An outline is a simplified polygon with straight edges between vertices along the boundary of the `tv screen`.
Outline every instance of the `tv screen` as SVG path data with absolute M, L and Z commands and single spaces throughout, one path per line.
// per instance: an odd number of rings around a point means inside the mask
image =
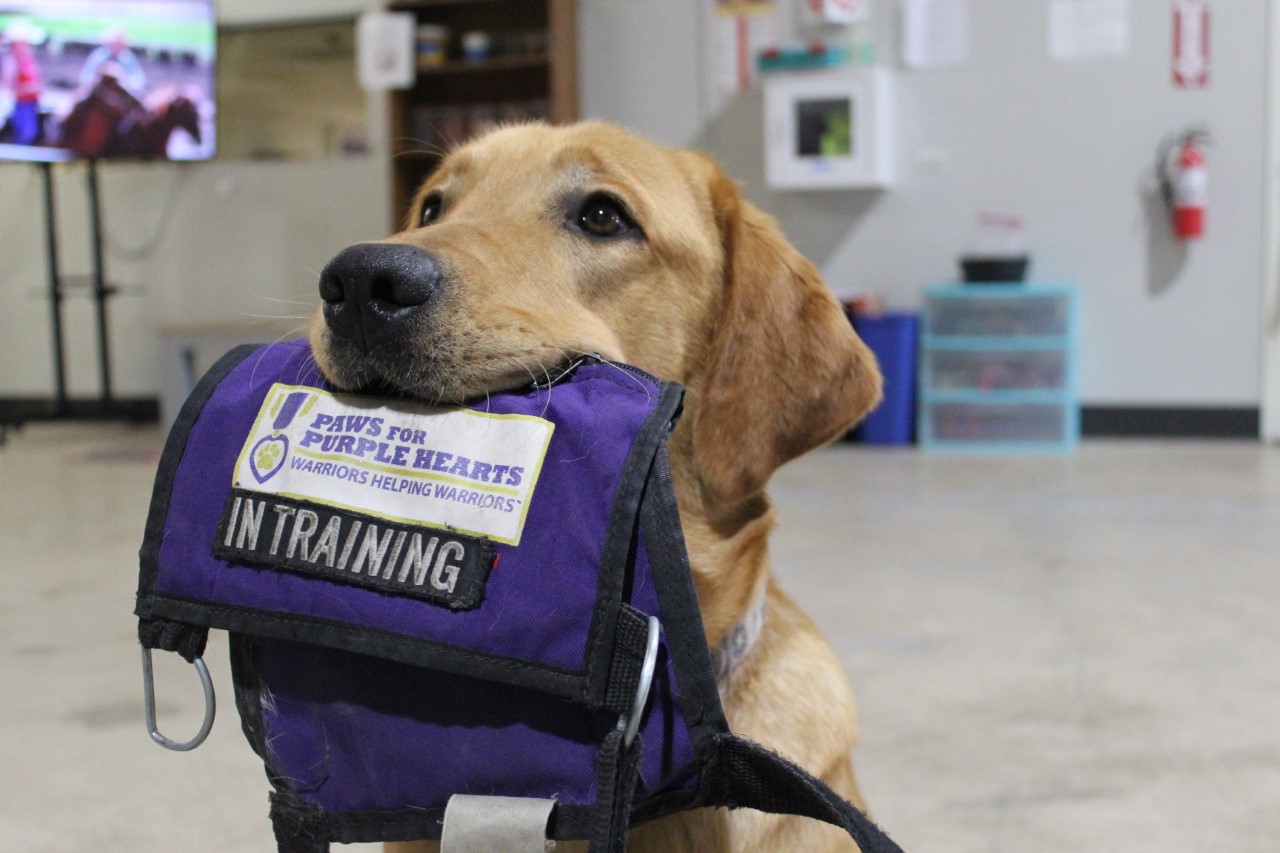
M 58 161 L 82 158 L 128 158 L 185 160 L 209 159 L 215 151 L 214 67 L 216 32 L 212 0 L 0 0 L 0 159 Z

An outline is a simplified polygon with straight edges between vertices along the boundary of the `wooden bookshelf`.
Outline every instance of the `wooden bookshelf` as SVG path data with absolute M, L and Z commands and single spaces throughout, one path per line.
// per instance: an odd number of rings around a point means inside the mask
M 393 222 L 403 224 L 416 189 L 439 163 L 441 152 L 496 123 L 539 118 L 555 123 L 573 122 L 578 116 L 576 0 L 418 0 L 391 3 L 390 10 L 413 13 L 419 25 L 438 25 L 447 29 L 442 62 L 420 63 L 414 87 L 391 93 L 389 131 L 391 137 Z M 463 56 L 463 34 L 482 31 L 490 37 L 489 55 L 471 60 Z

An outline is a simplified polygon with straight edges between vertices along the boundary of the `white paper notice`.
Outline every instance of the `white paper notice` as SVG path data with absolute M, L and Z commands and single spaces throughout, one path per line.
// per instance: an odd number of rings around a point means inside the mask
M 358 80 L 365 90 L 403 89 L 412 86 L 415 78 L 414 59 L 414 15 L 409 13 L 365 12 L 358 18 L 356 30 L 356 45 Z
M 969 0 L 904 0 L 902 10 L 902 63 L 909 68 L 937 68 L 964 64 L 968 60 L 969 46 Z
M 752 90 L 757 79 L 755 59 L 762 50 L 780 45 L 779 17 L 773 4 L 726 4 L 718 0 L 704 0 L 703 52 L 703 81 L 708 115 L 715 116 L 733 99 Z M 748 8 L 752 14 L 728 14 L 734 8 Z
M 1128 54 L 1129 34 L 1129 0 L 1049 0 L 1049 17 L 1048 48 L 1052 60 L 1067 62 L 1120 57 Z

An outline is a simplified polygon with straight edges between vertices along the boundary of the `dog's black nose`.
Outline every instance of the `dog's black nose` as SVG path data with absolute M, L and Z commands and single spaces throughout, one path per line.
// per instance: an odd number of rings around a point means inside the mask
M 391 243 L 361 243 L 346 248 L 331 259 L 322 271 L 319 281 L 319 293 L 325 304 L 323 309 L 326 321 L 334 333 L 351 340 L 366 351 L 404 328 L 405 321 L 422 311 L 439 289 L 442 277 L 439 262 L 430 254 L 413 246 Z

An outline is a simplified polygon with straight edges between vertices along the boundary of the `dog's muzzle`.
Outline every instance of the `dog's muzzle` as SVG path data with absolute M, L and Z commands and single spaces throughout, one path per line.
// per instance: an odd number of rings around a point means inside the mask
M 440 264 L 434 256 L 413 246 L 391 243 L 360 243 L 342 250 L 324 267 L 319 280 L 319 292 L 324 304 L 323 310 L 326 322 L 333 334 L 349 341 L 363 351 L 369 351 L 414 327 L 416 319 L 425 316 L 441 288 L 442 276 Z

